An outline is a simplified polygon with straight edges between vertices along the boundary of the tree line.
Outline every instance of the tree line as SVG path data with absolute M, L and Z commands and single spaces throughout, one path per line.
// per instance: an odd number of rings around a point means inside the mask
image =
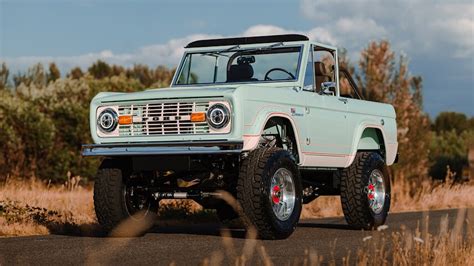
M 169 85 L 175 70 L 162 66 L 154 68 L 138 64 L 128 68 L 110 64 L 99 60 L 85 70 L 78 67 L 72 69 L 67 73 L 62 74 L 54 62 L 45 67 L 41 64 L 36 64 L 23 73 L 11 74 L 6 63 L 0 65 L 0 179 L 10 176 L 27 178 L 32 176 L 47 180 L 60 181 L 66 178 L 68 172 L 92 180 L 100 159 L 82 158 L 80 154 L 81 144 L 91 142 L 89 126 L 89 103 L 96 94 L 102 91 L 133 92 L 151 88 L 165 87 Z M 423 96 L 422 77 L 410 75 L 407 57 L 395 54 L 388 41 L 370 42 L 361 53 L 359 61 L 354 64 L 342 50 L 340 64 L 351 72 L 365 99 L 389 103 L 395 106 L 397 117 L 400 160 L 390 171 L 395 182 L 402 179 L 414 183 L 430 177 L 442 179 L 446 176 L 448 167 L 460 177 L 462 168 L 466 166 L 468 148 L 474 144 L 474 118 L 459 113 L 447 112 L 440 113 L 432 122 L 423 109 Z

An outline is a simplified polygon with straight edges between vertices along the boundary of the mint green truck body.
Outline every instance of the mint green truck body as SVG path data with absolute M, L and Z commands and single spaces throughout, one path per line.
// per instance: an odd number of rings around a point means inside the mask
M 256 227 L 260 237 L 269 239 L 286 238 L 295 230 L 303 204 L 325 195 L 340 195 L 346 220 L 354 228 L 370 229 L 384 223 L 390 206 L 390 179 L 386 168 L 398 160 L 397 128 L 395 111 L 392 105 L 363 100 L 357 87 L 347 71 L 339 67 L 336 47 L 313 42 L 303 35 L 278 35 L 270 36 L 204 40 L 189 43 L 169 88 L 154 88 L 139 92 L 129 93 L 102 92 L 94 97 L 90 106 L 90 131 L 94 144 L 83 144 L 82 155 L 105 157 L 96 177 L 94 201 L 99 223 L 110 232 L 128 216 L 135 216 L 134 221 L 138 221 L 157 208 L 161 199 L 193 199 L 206 208 L 216 209 L 218 216 L 222 221 L 242 218 L 246 227 Z M 350 94 L 341 93 L 343 76 L 350 89 Z M 236 198 L 241 207 L 234 206 L 222 190 Z
M 281 117 L 290 121 L 296 135 L 300 166 L 317 167 L 346 167 L 351 164 L 358 150 L 377 150 L 383 148 L 387 165 L 393 164 L 397 153 L 397 132 L 395 111 L 391 105 L 357 99 L 339 97 L 339 76 L 336 70 L 336 95 L 322 95 L 311 91 L 303 90 L 303 82 L 307 64 L 301 63 L 297 80 L 289 82 L 266 82 L 234 84 L 216 84 L 192 86 L 175 85 L 176 76 L 169 88 L 150 89 L 145 91 L 132 93 L 100 93 L 92 100 L 90 108 L 90 122 L 91 136 L 96 144 L 187 141 L 218 140 L 240 141 L 244 143 L 242 151 L 248 151 L 257 147 L 258 141 L 266 123 L 271 117 Z M 209 101 L 224 100 L 231 104 L 232 127 L 229 133 L 221 134 L 207 134 L 135 135 L 100 137 L 97 133 L 97 111 L 99 107 L 108 106 L 171 102 L 187 101 L 192 98 Z M 312 44 L 334 50 L 337 59 L 337 48 L 309 41 L 291 42 L 291 45 L 303 45 L 303 49 L 301 62 L 307 62 Z M 186 52 L 202 51 L 210 48 L 188 48 Z M 256 48 L 266 44 L 252 44 L 241 47 Z M 215 50 L 230 48 L 229 46 L 211 47 Z

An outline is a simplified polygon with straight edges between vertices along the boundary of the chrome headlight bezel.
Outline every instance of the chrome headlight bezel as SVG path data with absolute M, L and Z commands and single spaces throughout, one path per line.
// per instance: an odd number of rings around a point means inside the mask
M 224 128 L 229 125 L 230 121 L 231 115 L 230 111 L 228 107 L 222 103 L 217 103 L 210 106 L 207 111 L 207 121 L 210 127 L 211 127 L 218 130 Z
M 107 109 L 102 110 L 98 116 L 97 117 L 97 128 L 103 133 L 108 134 L 113 132 L 118 126 L 118 114 L 114 109 L 110 108 L 105 108 Z

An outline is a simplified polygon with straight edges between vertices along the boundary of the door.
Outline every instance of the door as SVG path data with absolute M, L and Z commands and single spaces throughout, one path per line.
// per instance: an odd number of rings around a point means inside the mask
M 312 64 L 314 76 L 313 80 L 314 84 L 312 91 L 303 91 L 306 95 L 305 100 L 306 107 L 307 127 L 306 137 L 303 152 L 305 159 L 303 165 L 311 167 L 345 167 L 350 158 L 351 146 L 352 141 L 348 126 L 348 103 L 347 98 L 339 97 L 339 90 L 338 86 L 323 92 L 321 86 L 321 82 L 333 82 L 337 84 L 337 77 L 331 69 L 336 69 L 332 66 L 337 59 L 337 55 L 335 51 L 321 50 L 316 45 L 313 49 Z

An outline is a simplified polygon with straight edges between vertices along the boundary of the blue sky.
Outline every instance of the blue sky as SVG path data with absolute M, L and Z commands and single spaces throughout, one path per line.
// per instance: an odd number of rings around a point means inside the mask
M 268 34 L 295 32 L 306 34 L 313 39 L 346 48 L 350 53 L 352 60 L 356 62 L 359 51 L 371 40 L 386 39 L 391 41 L 395 51 L 407 55 L 410 60 L 410 72 L 424 78 L 424 108 L 432 117 L 442 110 L 457 111 L 474 115 L 474 6 L 473 0 L 455 1 L 415 0 L 384 1 L 380 0 L 310 0 L 292 1 L 274 0 L 252 1 L 248 0 L 234 1 L 219 0 L 193 1 L 177 0 L 173 1 L 75 0 L 0 0 L 0 60 L 7 62 L 14 72 L 23 71 L 36 62 L 57 62 L 63 71 L 77 65 L 84 68 L 99 58 L 112 63 L 127 65 L 142 63 L 154 66 L 160 64 L 175 66 L 182 53 L 182 48 L 187 42 L 201 38 L 228 36 Z

